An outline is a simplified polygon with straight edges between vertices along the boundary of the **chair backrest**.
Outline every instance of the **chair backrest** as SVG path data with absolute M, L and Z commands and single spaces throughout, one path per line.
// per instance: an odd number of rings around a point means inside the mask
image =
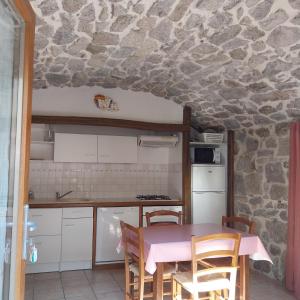
M 225 226 L 233 225 L 237 224 L 245 226 L 249 229 L 246 231 L 251 234 L 254 234 L 255 232 L 255 223 L 252 221 L 244 217 L 240 217 L 234 216 L 230 217 L 222 216 L 222 225 Z
M 241 235 L 238 233 L 221 233 L 219 234 L 213 234 L 199 237 L 195 236 L 192 237 L 192 268 L 193 274 L 197 273 L 198 269 L 198 264 L 202 264 L 205 259 L 218 258 L 231 258 L 231 267 L 238 267 L 238 258 Z
M 208 275 L 214 275 L 218 274 L 220 276 L 229 278 L 229 286 L 228 284 L 229 295 L 228 300 L 235 300 L 235 288 L 237 272 L 238 257 L 241 235 L 237 233 L 223 233 L 219 234 L 215 234 L 199 237 L 196 236 L 192 237 L 192 262 L 193 284 L 194 288 L 200 282 L 210 281 L 207 278 Z M 231 258 L 231 266 L 221 266 L 216 267 L 212 265 L 208 266 L 204 269 L 198 271 L 198 265 L 203 266 L 203 260 L 208 259 L 215 258 L 218 257 L 226 257 Z M 194 297 L 198 300 L 198 291 L 196 287 L 194 290 Z M 219 290 L 218 286 L 215 286 L 215 290 Z
M 147 226 L 162 225 L 166 225 L 177 224 L 181 225 L 182 223 L 182 212 L 178 212 L 169 210 L 157 210 L 159 211 L 147 212 L 146 214 L 146 218 Z M 155 221 L 151 221 L 152 218 L 157 217 L 164 217 L 162 216 L 169 217 L 175 217 L 175 221 L 168 220 L 164 221 L 164 220 Z
M 125 263 L 135 262 L 140 266 L 142 266 L 143 271 L 144 269 L 144 240 L 143 235 L 142 228 L 137 228 L 133 226 L 122 221 L 120 221 L 122 236 L 122 240 L 124 249 L 125 259 Z
M 122 221 L 120 221 L 122 236 L 122 240 L 124 249 L 125 261 L 125 275 L 126 289 L 125 294 L 126 292 L 126 299 L 128 299 L 127 297 L 131 297 L 130 286 L 129 288 L 130 266 L 129 268 L 130 263 L 137 263 L 139 272 L 138 289 L 138 298 L 136 299 L 142 300 L 144 297 L 144 278 L 145 274 L 144 257 L 144 241 L 142 228 L 137 228 L 133 226 Z

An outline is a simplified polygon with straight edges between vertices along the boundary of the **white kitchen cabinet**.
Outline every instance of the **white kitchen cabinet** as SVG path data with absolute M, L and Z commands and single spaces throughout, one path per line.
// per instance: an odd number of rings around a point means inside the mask
M 38 250 L 38 258 L 37 263 L 33 264 L 28 261 L 27 260 L 26 273 L 35 273 L 46 272 L 59 271 L 60 267 L 61 243 L 61 236 L 62 214 L 62 208 L 53 209 L 30 209 L 29 214 L 29 220 L 34 222 L 37 226 L 36 230 L 30 233 L 30 237 Z
M 79 134 L 75 134 L 55 133 L 54 156 L 54 162 L 83 162 L 90 163 L 97 162 L 97 136 L 95 135 Z
M 36 246 L 39 250 L 38 257 L 38 262 L 41 263 L 59 263 L 60 259 L 61 245 L 61 236 L 39 236 L 34 238 L 34 242 Z
M 30 232 L 30 236 L 53 235 L 61 235 L 62 210 L 61 208 L 53 208 L 45 209 L 47 208 L 44 208 L 40 209 L 30 209 L 29 214 L 29 220 L 35 223 L 36 225 L 36 230 Z
M 28 261 L 26 268 L 26 273 L 35 273 L 48 272 L 59 271 L 60 266 L 61 244 L 61 235 L 57 236 L 37 236 L 33 238 L 34 243 L 38 251 L 38 259 L 37 263 L 33 264 Z
M 121 136 L 114 136 L 102 135 L 98 137 L 98 162 L 105 163 L 137 163 L 137 137 Z
M 115 207 L 111 208 L 97 208 L 97 227 L 96 250 L 96 263 L 102 264 L 124 260 L 124 254 L 122 250 L 119 253 L 117 250 L 121 237 L 121 233 L 120 222 L 121 220 L 134 226 L 139 226 L 139 207 Z
M 92 264 L 92 249 L 93 227 L 93 208 L 89 207 L 79 207 L 77 208 L 63 208 L 62 235 L 62 241 L 61 260 L 60 269 L 61 271 L 81 269 L 87 269 L 91 268 Z
M 71 207 L 69 208 L 47 209 L 48 208 L 36 209 L 30 209 L 29 215 L 29 219 L 37 225 L 37 229 L 30 233 L 30 237 L 38 250 L 38 261 L 34 265 L 27 261 L 26 273 L 33 273 L 46 272 L 83 269 L 91 268 L 92 262 L 92 248 L 93 226 L 93 208 L 89 207 Z
M 79 218 L 77 219 L 63 219 L 62 230 L 62 240 L 61 263 L 61 271 L 67 270 L 86 269 L 91 268 L 92 260 L 92 248 L 93 226 L 93 218 Z

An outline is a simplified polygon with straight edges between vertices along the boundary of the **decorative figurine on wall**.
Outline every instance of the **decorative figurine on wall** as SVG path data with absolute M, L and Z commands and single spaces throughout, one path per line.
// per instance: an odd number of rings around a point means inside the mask
M 99 95 L 95 95 L 94 100 L 96 107 L 101 110 L 105 111 L 109 111 L 111 112 L 120 110 L 119 109 L 118 104 L 112 99 L 109 97 L 104 95 L 98 94 Z

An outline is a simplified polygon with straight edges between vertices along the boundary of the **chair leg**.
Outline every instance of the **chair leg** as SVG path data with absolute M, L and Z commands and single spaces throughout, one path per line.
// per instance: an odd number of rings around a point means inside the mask
M 172 300 L 176 300 L 177 296 L 177 282 L 173 279 L 172 278 L 171 284 Z
M 182 290 L 181 286 L 177 281 L 173 279 L 172 282 L 172 300 L 182 300 Z
M 227 289 L 224 289 L 223 292 L 224 298 L 227 299 L 228 299 L 229 295 L 229 293 Z
M 198 292 L 194 292 L 192 295 L 192 299 L 194 300 L 198 300 L 199 296 L 199 293 Z
M 131 273 L 126 267 L 125 274 L 125 300 L 130 300 L 130 295 L 132 295 L 132 289 L 130 284 L 133 282 L 132 279 Z
M 139 298 L 137 299 L 142 300 L 144 299 L 144 281 L 141 275 L 140 277 L 139 275 L 138 280 L 138 296 Z

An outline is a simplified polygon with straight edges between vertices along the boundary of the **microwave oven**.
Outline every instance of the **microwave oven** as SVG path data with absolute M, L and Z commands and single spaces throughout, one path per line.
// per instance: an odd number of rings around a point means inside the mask
M 191 150 L 191 160 L 192 164 L 221 164 L 221 151 L 219 148 L 209 147 L 191 147 L 190 152 Z

